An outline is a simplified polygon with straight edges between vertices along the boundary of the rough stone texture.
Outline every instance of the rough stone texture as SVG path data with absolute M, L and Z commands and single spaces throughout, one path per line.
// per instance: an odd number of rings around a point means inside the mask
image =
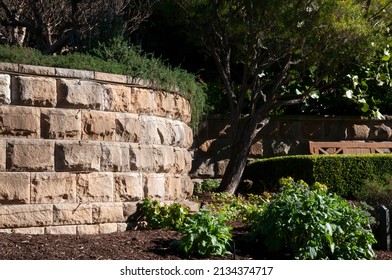
M 126 86 L 110 85 L 105 85 L 104 88 L 105 92 L 104 99 L 104 111 L 123 112 L 132 112 L 132 99 L 131 88 Z
M 126 221 L 132 221 L 134 217 L 138 210 L 138 203 L 136 202 L 124 202 L 123 205 L 123 215 Z
M 63 234 L 76 234 L 76 227 L 75 225 L 71 225 L 69 226 L 50 226 L 45 228 L 45 233 L 48 234 L 54 234 L 58 235 Z
M 123 75 L 113 74 L 109 73 L 99 72 L 96 71 L 94 74 L 95 80 L 97 80 L 109 82 L 122 83 L 126 83 L 127 81 L 127 77 Z
M 42 173 L 31 173 L 31 203 L 39 203 L 43 204 L 56 203 L 67 203 L 76 202 L 76 175 L 69 173 L 46 172 Z
M 44 234 L 45 232 L 45 227 L 31 227 L 27 228 L 16 228 L 12 230 L 12 233 L 21 234 L 36 235 L 40 234 Z
M 76 184 L 77 183 L 76 189 L 77 197 L 80 203 L 93 202 L 113 202 L 113 173 L 101 173 L 93 172 L 91 173 L 81 174 L 77 174 Z
M 116 130 L 115 140 L 119 142 L 128 142 L 137 143 L 140 141 L 141 135 L 141 124 L 137 114 L 129 114 L 118 113 L 115 120 Z
M 129 222 L 137 216 L 141 200 L 147 196 L 166 202 L 189 197 L 194 187 L 188 175 L 192 165 L 192 156 L 188 150 L 193 140 L 192 129 L 185 123 L 190 121 L 190 104 L 178 94 L 174 95 L 146 87 L 157 86 L 154 82 L 125 76 L 89 71 L 0 63 L 0 76 L 0 232 L 16 232 L 28 234 L 100 234 L 126 230 Z
M 354 124 L 352 127 L 352 139 L 357 140 L 364 140 L 369 138 L 370 128 L 366 125 L 360 125 Z
M 101 145 L 98 143 L 91 143 L 81 142 L 77 143 L 71 142 L 57 142 L 56 145 L 56 171 L 100 171 L 101 158 L 102 154 L 101 149 Z
M 48 76 L 54 76 L 55 74 L 55 69 L 52 67 L 39 66 L 31 65 L 20 64 L 19 67 L 19 72 L 27 74 L 34 74 Z
M 0 205 L 9 204 L 25 204 L 30 202 L 30 173 L 21 172 L 15 173 L 4 172 L 0 172 Z
M 47 139 L 81 139 L 81 110 L 63 109 L 41 109 L 41 137 Z
M 58 106 L 61 107 L 72 108 L 99 109 L 103 106 L 103 97 L 104 91 L 102 85 L 98 83 L 90 81 L 76 80 L 72 80 L 60 79 L 58 87 Z
M 34 138 L 38 138 L 40 135 L 40 109 L 33 107 L 24 107 L 4 106 L 0 106 L 0 137 L 13 137 Z
M 92 111 L 88 112 L 82 112 L 82 127 L 83 125 L 82 138 L 84 140 L 92 140 L 111 141 L 115 141 L 115 133 L 116 129 L 115 116 L 117 116 L 113 113 L 102 112 L 96 111 Z
M 0 74 L 0 104 L 10 104 L 11 100 L 10 79 L 11 80 L 9 75 L 4 74 Z
M 146 173 L 143 175 L 143 179 L 144 191 L 146 197 L 150 197 L 153 199 L 164 200 L 165 196 L 165 174 Z
M 0 228 L 9 228 L 28 227 L 32 227 L 49 225 L 53 224 L 53 205 L 2 205 L 0 207 Z
M 6 167 L 8 171 L 54 171 L 54 142 L 50 141 L 40 140 L 42 141 L 32 140 L 21 140 L 15 140 L 7 142 L 7 165 Z
M 71 204 L 68 203 L 64 204 L 58 204 L 53 206 L 53 220 L 54 224 L 92 224 L 92 206 L 89 204 L 79 204 L 75 203 Z
M 99 225 L 95 224 L 91 225 L 78 225 L 76 229 L 76 234 L 80 235 L 93 234 L 99 234 Z
M 2 139 L 0 139 L 0 172 L 5 170 L 6 168 L 6 141 Z
M 117 223 L 104 223 L 99 225 L 99 233 L 102 234 L 106 234 L 113 233 L 118 231 L 118 227 Z
M 122 222 L 124 221 L 123 208 L 123 204 L 121 203 L 96 203 L 94 204 L 93 205 L 92 211 L 93 219 L 93 223 L 105 223 Z
M 28 106 L 55 107 L 57 102 L 56 81 L 54 78 L 30 77 L 19 76 L 14 78 L 13 83 L 13 87 L 12 100 L 13 104 L 26 105 Z
M 392 131 L 391 127 L 387 126 L 387 125 L 383 123 L 379 125 L 374 125 L 374 132 L 373 130 L 374 137 L 372 137 L 373 139 L 378 140 L 388 140 L 390 139 L 392 135 Z
M 153 91 L 149 89 L 137 88 L 132 88 L 132 108 L 130 112 L 132 112 L 142 114 L 149 114 L 153 112 L 155 107 L 154 100 L 154 96 Z
M 117 172 L 121 171 L 122 172 L 131 170 L 130 163 L 130 151 L 129 153 L 130 148 L 129 144 L 123 143 L 116 143 L 114 144 L 105 142 L 101 144 L 102 149 L 101 166 L 101 171 L 108 171 Z
M 169 146 L 154 145 L 153 148 L 153 157 L 154 161 L 153 164 L 153 168 L 154 172 L 159 173 L 171 173 L 175 172 L 175 155 L 173 147 Z
M 138 201 L 144 199 L 144 192 L 142 182 L 142 177 L 140 173 L 114 173 L 114 201 L 118 202 L 121 201 Z

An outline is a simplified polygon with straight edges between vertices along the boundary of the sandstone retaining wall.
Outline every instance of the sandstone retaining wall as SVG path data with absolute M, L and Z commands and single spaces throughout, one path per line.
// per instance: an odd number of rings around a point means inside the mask
M 309 145 L 309 141 L 392 141 L 392 120 L 391 116 L 386 116 L 385 120 L 371 120 L 362 117 L 346 116 L 278 116 L 272 118 L 267 126 L 261 131 L 251 149 L 250 159 L 289 155 L 310 154 Z M 224 116 L 216 116 L 209 119 L 204 125 L 195 139 L 193 147 L 194 158 L 193 165 L 190 175 L 195 179 L 202 178 L 219 178 L 223 176 L 228 161 L 229 153 L 229 148 L 231 133 L 228 118 Z
M 192 129 L 188 126 L 191 116 L 189 103 L 179 95 L 149 88 L 149 82 L 125 76 L 89 71 L 0 63 L 0 231 L 22 233 L 56 233 L 78 234 L 105 233 L 125 230 L 130 216 L 135 213 L 138 202 L 147 196 L 167 202 L 187 199 L 192 194 L 193 184 L 188 174 L 192 159 L 188 150 L 193 142 Z

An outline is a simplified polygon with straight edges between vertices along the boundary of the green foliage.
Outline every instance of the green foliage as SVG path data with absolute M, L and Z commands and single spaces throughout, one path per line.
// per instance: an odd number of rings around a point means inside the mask
M 389 173 L 392 168 L 392 159 L 391 155 L 373 154 L 371 155 L 324 155 L 316 156 L 312 155 L 294 156 L 279 157 L 259 160 L 250 165 L 246 171 L 245 177 L 253 181 L 261 184 L 260 188 L 264 190 L 277 190 L 278 180 L 283 177 L 291 177 L 297 180 L 301 179 L 309 183 L 320 182 L 329 186 L 331 191 L 336 192 L 337 194 L 346 198 L 354 198 L 362 187 L 366 180 L 371 180 Z
M 162 204 L 158 201 L 150 198 L 145 198 L 142 205 L 142 210 L 146 218 L 147 223 L 149 227 L 156 229 L 157 228 L 165 228 L 173 230 L 179 230 L 183 225 L 185 220 L 189 213 L 189 209 L 179 203 L 174 203 L 170 205 Z
M 211 197 L 211 202 L 206 205 L 206 209 L 208 209 L 213 213 L 217 213 L 225 216 L 228 222 L 237 221 L 243 222 L 245 225 L 249 225 L 257 218 L 262 214 L 266 206 L 269 201 L 268 194 L 262 195 L 258 195 L 250 194 L 245 196 L 229 194 L 229 193 L 224 192 L 222 193 L 213 193 Z
M 281 251 L 286 247 L 296 259 L 372 259 L 375 255 L 372 246 L 376 241 L 370 228 L 371 219 L 369 213 L 361 207 L 355 206 L 335 194 L 327 193 L 325 186 L 321 184 L 309 185 L 302 181 L 296 182 L 292 179 L 280 180 L 282 188 L 281 193 L 277 195 L 267 207 L 264 213 L 254 224 L 253 233 L 256 237 L 263 238 L 268 249 L 274 252 Z
M 229 253 L 228 249 L 232 240 L 232 236 L 230 232 L 231 228 L 225 224 L 226 220 L 225 215 L 211 214 L 210 211 L 202 210 L 197 213 L 192 215 L 187 218 L 184 224 L 180 229 L 179 232 L 185 235 L 179 242 L 179 248 L 187 254 L 196 254 L 207 258 L 213 256 L 221 256 Z
M 366 180 L 362 186 L 357 194 L 356 199 L 360 200 L 365 202 L 371 206 L 376 210 L 382 205 L 392 210 L 392 174 L 385 174 L 385 175 L 371 179 Z
M 201 184 L 198 184 L 195 188 L 195 193 L 211 192 L 216 190 L 219 186 L 220 183 L 219 180 L 213 179 L 204 179 Z
M 131 46 L 121 37 L 117 37 L 109 42 L 101 44 L 95 49 L 88 54 L 77 53 L 55 56 L 45 56 L 36 50 L 32 49 L 12 46 L 0 46 L 0 61 L 4 62 L 29 64 L 43 66 L 77 69 L 106 72 L 131 76 L 153 81 L 157 88 L 170 91 L 174 89 L 178 88 L 181 95 L 189 101 L 192 109 L 192 126 L 195 131 L 198 127 L 203 113 L 205 102 L 205 96 L 202 86 L 195 81 L 195 76 L 182 69 L 172 67 L 150 54 L 144 54 L 137 46 Z

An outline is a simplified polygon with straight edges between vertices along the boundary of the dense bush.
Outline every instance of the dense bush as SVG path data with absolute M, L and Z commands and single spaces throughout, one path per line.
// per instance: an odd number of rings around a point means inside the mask
M 310 183 L 319 182 L 328 185 L 331 191 L 336 192 L 337 194 L 347 198 L 355 198 L 362 188 L 365 181 L 380 177 L 391 172 L 392 168 L 392 156 L 378 154 L 376 155 L 345 155 L 295 156 L 279 157 L 259 160 L 250 165 L 247 169 L 244 176 L 254 182 L 260 189 L 269 190 L 277 189 L 279 179 L 283 177 L 292 177 L 297 180 L 301 179 Z
M 196 130 L 201 119 L 205 103 L 205 96 L 202 85 L 196 81 L 195 76 L 179 68 L 174 68 L 164 63 L 161 59 L 157 58 L 150 54 L 145 54 L 136 46 L 130 46 L 123 38 L 119 37 L 107 43 L 101 45 L 87 53 L 71 53 L 66 55 L 50 56 L 43 55 L 38 51 L 34 49 L 11 46 L 0 45 L 0 62 L 29 64 L 34 65 L 97 71 L 126 75 L 154 81 L 157 88 L 169 91 L 178 88 L 181 95 L 190 102 L 192 110 L 192 127 Z
M 290 178 L 281 180 L 282 190 L 271 202 L 266 208 L 263 214 L 254 222 L 253 233 L 256 237 L 264 240 L 267 247 L 270 251 L 277 252 L 288 249 L 295 259 L 371 259 L 375 256 L 372 246 L 376 241 L 370 228 L 370 214 L 361 207 L 355 206 L 335 194 L 328 193 L 324 184 L 316 183 L 310 186 L 302 181 L 295 181 Z

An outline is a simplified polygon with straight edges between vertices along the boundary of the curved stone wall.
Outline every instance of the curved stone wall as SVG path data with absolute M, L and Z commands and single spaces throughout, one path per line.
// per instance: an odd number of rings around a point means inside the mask
M 0 63 L 0 231 L 32 234 L 51 233 L 83 234 L 94 233 L 105 233 L 125 230 L 130 216 L 135 213 L 138 202 L 147 196 L 164 201 L 183 200 L 192 195 L 193 185 L 188 175 L 192 160 L 189 150 L 193 140 L 192 130 L 188 125 L 191 115 L 189 103 L 179 95 L 151 89 L 149 83 L 132 77 L 89 71 Z

